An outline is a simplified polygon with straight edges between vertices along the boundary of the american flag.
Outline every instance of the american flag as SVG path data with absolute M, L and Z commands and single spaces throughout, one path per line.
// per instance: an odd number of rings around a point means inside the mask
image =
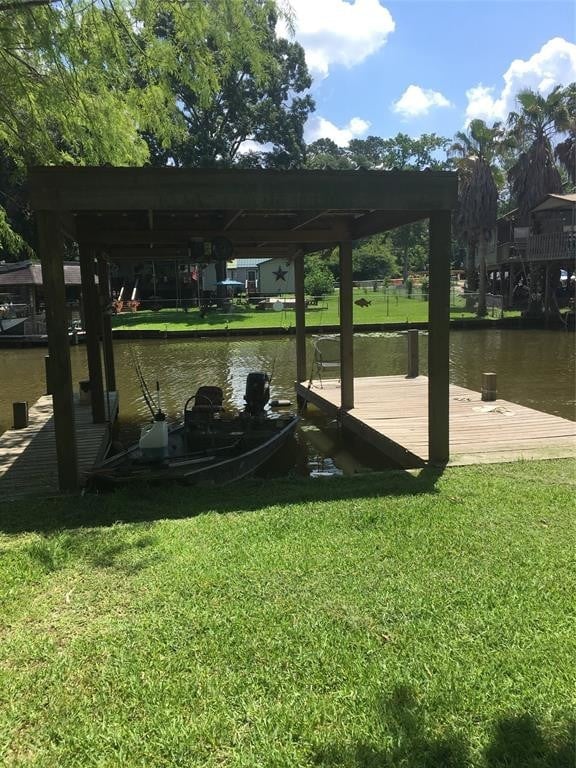
M 195 281 L 198 281 L 199 275 L 199 273 L 197 265 L 194 265 L 191 270 L 190 275 L 191 279 Z

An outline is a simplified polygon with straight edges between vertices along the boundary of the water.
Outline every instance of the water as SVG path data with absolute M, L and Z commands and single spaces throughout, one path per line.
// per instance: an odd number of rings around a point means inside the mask
M 136 426 L 149 418 L 134 370 L 134 357 L 138 358 L 150 388 L 158 378 L 162 386 L 162 406 L 172 419 L 180 418 L 185 400 L 202 384 L 217 384 L 223 388 L 227 404 L 242 408 L 246 376 L 250 371 L 265 370 L 272 374 L 272 397 L 294 400 L 295 362 L 295 341 L 293 337 L 253 337 L 245 338 L 121 341 L 114 344 L 122 423 L 126 442 L 136 433 Z M 451 382 L 479 391 L 483 372 L 492 371 L 498 373 L 498 393 L 502 398 L 576 421 L 574 335 L 564 331 L 487 329 L 452 332 L 450 346 Z M 31 404 L 45 392 L 44 367 L 45 348 L 0 349 L 0 433 L 11 426 L 13 400 L 26 400 Z M 406 369 L 406 336 L 403 332 L 355 335 L 355 375 L 360 376 L 403 374 Z M 323 432 L 319 432 L 314 420 L 309 420 L 301 431 L 300 439 L 307 451 L 312 471 L 331 471 L 330 457 L 348 473 L 357 469 L 354 459 L 337 443 L 335 431 L 322 421 Z M 87 377 L 85 347 L 70 348 L 74 383 Z M 421 373 L 426 373 L 427 336 L 421 333 L 420 344 Z M 308 360 L 312 361 L 312 341 L 308 339 Z

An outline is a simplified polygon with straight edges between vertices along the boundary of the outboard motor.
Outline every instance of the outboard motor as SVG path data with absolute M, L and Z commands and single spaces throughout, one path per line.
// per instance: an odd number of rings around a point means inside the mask
M 246 412 L 251 415 L 257 415 L 262 413 L 270 398 L 270 379 L 267 373 L 263 372 L 252 372 L 248 374 L 246 381 L 246 389 L 244 399 L 246 403 Z

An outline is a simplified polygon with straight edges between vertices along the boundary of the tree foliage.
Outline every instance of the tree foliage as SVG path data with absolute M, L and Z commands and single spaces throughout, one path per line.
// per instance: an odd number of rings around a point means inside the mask
M 22 185 L 26 167 L 34 164 L 141 165 L 151 160 L 179 165 L 207 165 L 233 162 L 244 139 L 270 143 L 272 152 L 256 161 L 286 168 L 298 163 L 303 150 L 302 127 L 313 104 L 309 95 L 300 96 L 311 84 L 300 45 L 276 37 L 277 6 L 275 0 L 189 0 L 185 4 L 166 0 L 61 0 L 56 4 L 13 0 L 0 9 L 0 161 L 5 182 L 12 189 Z M 0 243 L 12 250 L 21 244 L 8 220 L 18 228 L 6 202 L 13 194 L 3 185 L 1 192 Z
M 555 134 L 566 132 L 570 127 L 571 123 L 567 100 L 567 91 L 559 85 L 546 97 L 531 90 L 525 90 L 517 95 L 520 111 L 510 113 L 508 121 L 512 137 L 516 140 L 520 153 L 517 160 L 508 173 L 512 196 L 516 200 L 518 208 L 518 223 L 528 224 L 530 211 L 540 202 L 546 194 L 562 192 L 562 179 L 554 158 L 552 139 Z
M 370 135 L 365 139 L 352 139 L 347 147 L 340 147 L 333 140 L 325 138 L 320 139 L 307 146 L 306 166 L 310 168 L 324 169 L 328 168 L 343 169 L 392 170 L 405 170 L 442 169 L 447 167 L 445 151 L 450 141 L 433 133 L 414 138 L 399 132 L 395 137 L 385 138 Z
M 384 233 L 363 240 L 356 243 L 353 252 L 353 277 L 357 280 L 381 279 L 396 276 L 399 272 L 398 263 L 394 255 L 388 234 Z
M 300 164 L 304 151 L 303 130 L 305 122 L 314 105 L 311 96 L 305 93 L 311 84 L 302 47 L 297 43 L 277 36 L 276 29 L 279 14 L 277 4 L 271 0 L 203 0 L 194 4 L 201 7 L 202 29 L 196 28 L 191 36 L 189 29 L 196 16 L 196 10 L 189 12 L 184 22 L 181 8 L 160 2 L 152 25 L 156 37 L 145 42 L 151 48 L 169 51 L 171 68 L 168 74 L 173 132 L 169 141 L 159 141 L 156 133 L 147 133 L 153 162 L 188 167 L 240 164 L 246 166 L 293 167 Z M 200 66 L 195 62 L 191 65 L 190 49 L 199 45 L 197 40 L 203 40 L 204 56 Z M 241 153 L 245 141 L 268 146 L 266 152 L 255 149 L 246 155 Z
M 306 260 L 305 265 L 305 278 L 304 285 L 306 293 L 312 296 L 317 297 L 334 293 L 335 283 L 334 275 L 326 263 L 320 257 L 313 257 Z

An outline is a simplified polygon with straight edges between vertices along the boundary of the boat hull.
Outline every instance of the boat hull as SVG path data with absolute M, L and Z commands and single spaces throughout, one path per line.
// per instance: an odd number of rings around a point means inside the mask
M 299 420 L 296 414 L 278 419 L 265 420 L 257 424 L 245 424 L 243 430 L 234 428 L 240 425 L 227 424 L 220 434 L 216 430 L 213 448 L 206 444 L 200 451 L 184 454 L 181 447 L 186 444 L 186 428 L 183 424 L 171 430 L 170 437 L 171 457 L 163 462 L 145 462 L 140 459 L 137 446 L 107 460 L 90 474 L 90 480 L 97 485 L 120 485 L 132 482 L 178 482 L 206 486 L 222 486 L 235 482 L 252 474 L 264 464 L 292 438 Z M 228 436 L 228 443 L 221 444 Z

